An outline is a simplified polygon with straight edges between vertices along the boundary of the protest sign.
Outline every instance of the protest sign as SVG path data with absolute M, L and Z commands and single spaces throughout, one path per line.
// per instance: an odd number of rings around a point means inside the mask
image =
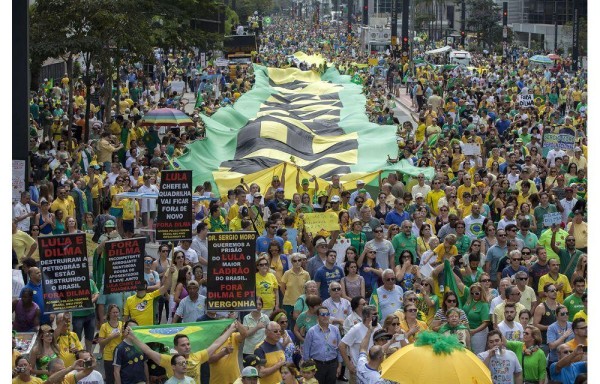
M 551 133 L 545 133 L 543 136 L 542 148 L 567 150 L 575 148 L 575 136 L 567 133 L 561 133 L 557 134 Z
M 518 98 L 520 108 L 521 107 L 527 108 L 534 105 L 534 96 L 533 94 L 529 94 L 525 95 L 520 94 Z
M 160 192 L 158 198 L 158 210 L 156 228 L 156 240 L 161 241 L 191 239 L 192 235 L 193 210 L 192 207 L 192 170 L 176 170 L 174 171 L 163 171 L 161 174 L 161 181 Z
M 252 219 L 253 226 L 259 236 L 260 236 L 264 233 L 265 229 L 265 224 L 263 218 L 260 214 L 257 214 L 254 219 L 253 221 Z
M 340 229 L 338 221 L 338 217 L 337 213 L 333 212 L 320 212 L 316 213 L 304 213 L 304 226 L 307 232 L 316 233 L 323 230 L 326 231 L 335 231 Z
M 51 236 L 39 236 L 38 241 L 42 277 L 43 295 L 45 307 L 44 313 L 51 313 L 83 309 L 90 309 L 94 307 L 91 298 L 88 261 L 86 246 L 86 238 L 84 233 Z
M 145 242 L 145 238 L 133 238 L 135 239 L 118 240 L 105 243 L 105 253 L 104 251 L 105 262 L 104 294 L 116 293 L 130 291 L 135 291 L 138 284 L 144 281 L 144 266 L 143 262 Z
M 252 310 L 256 308 L 256 277 L 255 252 L 257 236 L 255 232 L 210 232 L 207 237 L 208 241 L 207 292 L 207 310 Z
M 14 204 L 20 201 L 20 196 L 21 192 L 25 191 L 26 187 L 25 180 L 25 174 L 26 162 L 23 160 L 12 160 L 12 199 Z
M 549 227 L 553 225 L 554 224 L 561 224 L 562 220 L 562 214 L 559 212 L 556 212 L 552 213 L 548 213 L 543 215 L 543 224 L 545 227 Z
M 24 282 L 23 275 L 22 271 L 19 269 L 13 269 L 12 272 L 12 298 L 15 299 L 19 297 L 21 291 L 25 284 Z
M 480 155 L 481 153 L 481 147 L 477 144 L 471 144 L 467 143 L 462 145 L 462 151 L 464 155 Z

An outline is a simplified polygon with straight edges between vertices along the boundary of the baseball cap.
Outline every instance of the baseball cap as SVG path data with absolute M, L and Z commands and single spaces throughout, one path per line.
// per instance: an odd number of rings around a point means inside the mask
M 277 187 L 276 192 L 284 192 L 284 189 L 282 188 L 278 188 Z
M 249 354 L 244 357 L 243 362 L 243 366 L 246 367 L 253 367 L 266 364 L 266 360 L 262 359 L 257 356 L 253 354 Z
M 357 180 L 356 183 L 358 185 L 363 185 L 366 183 L 362 180 Z
M 255 192 L 257 193 L 254 193 L 253 197 L 258 198 L 262 198 L 262 194 L 259 192 Z
M 116 227 L 114 221 L 112 220 L 107 220 L 104 225 L 105 229 L 106 227 L 110 227 L 115 228 Z
M 303 180 L 302 178 L 301 185 L 307 185 L 309 184 L 309 180 L 305 178 Z
M 392 335 L 382 330 L 381 330 L 377 332 L 376 333 L 373 337 L 373 341 L 376 341 L 381 339 L 386 340 L 390 340 L 392 337 Z M 381 332 L 382 331 L 384 332 Z
M 340 197 L 338 195 L 334 195 L 331 199 L 330 202 L 340 202 Z
M 419 198 L 423 198 L 423 194 L 422 193 L 418 193 L 415 195 L 415 199 Z
M 248 366 L 244 368 L 241 373 L 242 378 L 255 378 L 259 377 L 258 371 L 255 367 L 251 366 Z

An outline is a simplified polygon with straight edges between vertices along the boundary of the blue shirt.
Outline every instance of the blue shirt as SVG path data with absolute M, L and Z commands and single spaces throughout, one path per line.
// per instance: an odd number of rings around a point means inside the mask
M 144 353 L 135 346 L 122 341 L 117 347 L 114 353 L 113 365 L 121 367 L 120 372 L 120 376 L 122 384 L 145 382 L 146 380 L 145 371 L 146 359 Z
M 317 324 L 308 329 L 303 346 L 303 360 L 313 359 L 321 361 L 329 361 L 335 359 L 339 362 L 341 362 L 342 358 L 338 348 L 341 338 L 338 327 L 330 324 L 328 326 L 328 330 L 324 332 L 318 324 Z
M 274 238 L 272 239 L 265 235 L 266 236 L 261 236 L 257 238 L 256 243 L 256 253 L 259 254 L 263 252 L 268 252 L 269 246 L 271 242 L 271 241 L 276 240 L 280 245 L 283 250 L 283 247 L 284 243 L 282 238 L 278 236 L 274 236 Z
M 587 373 L 587 362 L 582 361 L 576 362 L 568 366 L 562 368 L 560 372 L 556 374 L 556 368 L 557 362 L 551 364 L 550 369 L 550 376 L 553 381 L 570 384 L 575 382 L 577 376 L 581 373 Z
M 555 341 L 561 337 L 563 333 L 568 330 L 572 329 L 572 323 L 568 321 L 566 327 L 562 329 L 556 321 L 550 325 L 547 330 L 547 345 Z M 548 357 L 548 362 L 556 362 L 559 360 L 558 355 L 557 348 L 550 350 Z M 564 343 L 568 342 L 574 339 L 574 334 L 569 335 L 563 342 Z
M 486 263 L 490 261 L 490 277 L 492 281 L 497 281 L 497 271 L 500 260 L 507 255 L 507 251 L 508 249 L 507 245 L 501 248 L 498 244 L 494 244 L 488 251 L 486 257 Z
M 338 282 L 344 277 L 344 273 L 341 267 L 334 265 L 333 268 L 329 269 L 324 265 L 318 269 L 315 274 L 314 279 L 316 282 L 320 283 L 319 292 L 321 299 L 324 300 L 330 297 L 328 287 L 331 282 Z
M 403 221 L 406 220 L 410 220 L 410 215 L 405 211 L 402 212 L 402 214 L 398 213 L 397 210 L 391 210 L 386 216 L 385 221 L 385 225 L 398 224 L 396 225 L 401 226 Z

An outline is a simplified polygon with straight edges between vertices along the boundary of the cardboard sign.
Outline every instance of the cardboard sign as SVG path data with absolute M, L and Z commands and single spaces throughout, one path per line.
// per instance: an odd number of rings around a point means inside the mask
M 256 308 L 256 277 L 255 251 L 257 234 L 253 232 L 210 232 L 207 237 L 208 241 L 207 294 L 207 310 L 233 310 L 240 311 L 252 310 Z
M 158 208 L 156 228 L 156 237 L 157 241 L 170 241 L 177 240 L 192 239 L 192 224 L 194 220 L 193 216 L 192 197 L 192 170 L 174 170 L 172 171 L 163 171 L 161 175 L 161 184 L 158 199 Z
M 472 144 L 468 143 L 466 144 L 462 144 L 462 151 L 465 156 L 468 155 L 472 155 L 476 156 L 481 154 L 481 147 L 477 144 Z
M 548 213 L 543 215 L 543 225 L 546 227 L 550 227 L 554 224 L 561 224 L 562 220 L 562 214 L 559 212 L 555 212 L 553 213 Z
M 90 273 L 86 245 L 86 237 L 83 233 L 52 236 L 40 236 L 38 239 L 44 303 L 44 313 L 51 313 L 94 308 L 91 298 L 91 294 L 89 277 Z
M 323 230 L 326 231 L 335 231 L 340 229 L 338 218 L 338 214 L 334 212 L 319 212 L 315 213 L 304 213 L 304 226 L 307 232 L 316 233 Z
M 144 256 L 145 238 L 137 238 L 133 239 L 118 240 L 105 243 L 105 250 L 104 254 L 105 260 L 104 294 L 132 291 L 136 291 L 136 286 L 140 283 L 144 281 Z
M 534 96 L 533 94 L 521 95 L 522 94 L 518 95 L 519 106 L 522 107 L 526 108 L 530 107 L 534 105 Z

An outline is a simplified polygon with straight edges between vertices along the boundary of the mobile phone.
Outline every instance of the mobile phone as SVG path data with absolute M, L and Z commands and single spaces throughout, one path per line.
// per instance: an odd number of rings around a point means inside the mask
M 400 341 L 405 340 L 405 336 L 404 334 L 400 334 L 396 336 L 395 341 L 398 341 L 396 342 Z
M 372 326 L 374 327 L 378 325 L 378 317 L 376 316 L 375 315 L 372 319 Z
M 587 346 L 583 346 L 582 348 L 584 353 L 587 353 Z
M 83 365 L 84 368 L 91 368 L 93 364 L 93 363 L 92 359 L 87 359 L 89 360 L 84 360 Z

